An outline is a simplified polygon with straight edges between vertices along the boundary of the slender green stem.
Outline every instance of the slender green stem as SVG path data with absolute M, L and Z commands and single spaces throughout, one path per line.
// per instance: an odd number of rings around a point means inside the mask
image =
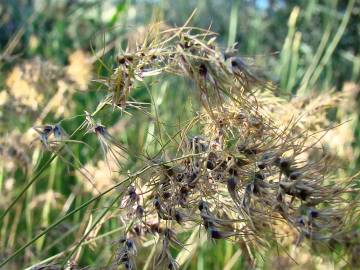
M 69 217 L 91 204 L 110 192 L 128 181 L 133 178 L 135 178 L 141 175 L 147 171 L 155 167 L 161 166 L 166 164 L 174 162 L 191 157 L 196 156 L 202 155 L 204 153 L 199 153 L 197 154 L 191 154 L 180 157 L 167 161 L 157 164 L 147 166 L 133 174 L 129 176 L 122 181 L 111 187 L 102 193 L 89 200 L 70 212 L 48 227 L 42 232 L 40 233 L 31 240 L 16 251 L 10 256 L 0 263 L 0 268 L 2 267 L 17 256 L 36 241 L 44 235 L 48 233 L 52 230 L 58 225 L 60 224 Z M 106 209 L 105 214 L 111 207 L 111 206 Z M 92 229 L 88 230 L 91 231 Z

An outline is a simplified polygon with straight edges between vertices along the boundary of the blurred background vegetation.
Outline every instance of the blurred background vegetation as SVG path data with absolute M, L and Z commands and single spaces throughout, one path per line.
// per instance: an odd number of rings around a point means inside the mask
M 328 119 L 351 120 L 335 142 L 347 146 L 343 153 L 343 166 L 349 174 L 358 171 L 360 163 L 359 152 L 360 125 L 357 121 L 359 113 L 360 49 L 360 1 L 316 0 L 311 1 L 299 0 L 288 1 L 278 0 L 231 1 L 209 0 L 188 1 L 166 0 L 101 1 L 91 0 L 1 0 L 0 5 L 0 152 L 0 209 L 5 209 L 46 160 L 46 154 L 32 146 L 31 126 L 55 122 L 80 114 L 85 110 L 93 111 L 106 93 L 92 79 L 108 75 L 108 71 L 98 58 L 110 68 L 114 67 L 114 58 L 145 33 L 147 25 L 151 22 L 161 20 L 168 26 L 181 26 L 196 7 L 197 11 L 191 22 L 192 26 L 210 28 L 219 34 L 218 41 L 224 49 L 237 42 L 238 53 L 248 59 L 254 68 L 260 70 L 279 85 L 278 93 L 289 98 L 317 92 L 342 91 L 350 93 L 354 104 L 351 109 L 337 108 L 329 112 Z M 27 191 L 1 224 L 0 241 L 0 260 L 7 257 L 58 218 L 93 197 L 92 188 L 80 175 L 56 159 Z M 149 103 L 149 91 L 155 103 L 151 109 L 166 123 L 169 134 L 176 132 L 173 127 L 176 123 L 190 118 L 195 101 L 189 97 L 188 83 L 172 78 L 167 78 L 157 84 L 151 84 L 149 89 L 139 87 L 133 94 L 136 99 Z M 37 263 L 50 257 L 61 258 L 62 254 L 79 236 L 76 232 L 87 225 L 83 223 L 98 206 L 104 205 L 105 201 L 77 213 L 27 249 L 7 269 L 17 269 Z M 133 117 L 112 114 L 110 109 L 98 116 L 106 125 L 110 126 L 119 139 L 131 146 L 134 158 L 126 162 L 128 170 L 137 166 L 136 154 L 149 147 L 150 135 L 156 128 L 154 122 L 148 121 L 142 113 L 134 112 Z M 184 265 L 190 269 L 240 269 L 245 264 L 234 245 L 220 241 L 217 245 L 204 246 Z M 97 172 L 95 182 L 99 191 L 107 188 L 119 179 L 107 176 L 104 162 L 95 149 L 82 150 L 75 145 L 73 151 L 87 167 L 89 171 Z M 79 256 L 80 265 L 101 265 L 114 248 L 110 242 L 118 230 L 116 221 L 105 224 L 100 234 L 109 241 L 100 244 L 103 255 L 96 253 L 100 249 L 84 248 Z M 271 269 L 294 266 L 291 260 L 285 257 L 277 257 L 275 251 L 272 258 L 266 258 L 261 267 Z M 299 259 L 299 264 L 315 268 L 326 265 L 320 258 L 312 258 L 305 254 Z M 74 130 L 82 123 L 80 117 L 64 122 L 64 130 Z M 86 143 L 96 145 L 94 138 L 88 137 Z M 155 145 L 151 151 L 158 150 Z

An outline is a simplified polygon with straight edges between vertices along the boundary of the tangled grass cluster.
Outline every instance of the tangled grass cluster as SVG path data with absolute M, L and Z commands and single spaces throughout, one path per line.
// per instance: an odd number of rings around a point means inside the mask
M 210 31 L 191 27 L 171 28 L 160 30 L 154 25 L 140 44 L 116 58 L 117 66 L 110 77 L 96 80 L 106 86 L 107 96 L 94 113 L 85 112 L 83 125 L 70 135 L 62 128 L 61 123 L 36 126 L 39 141 L 43 148 L 61 159 L 67 165 L 75 168 L 96 188 L 90 173 L 67 145 L 80 142 L 72 139 L 74 133 L 93 133 L 97 138 L 108 167 L 115 164 L 122 175 L 127 174 L 126 178 L 105 191 L 101 191 L 92 201 L 115 190 L 117 194 L 98 219 L 86 232 L 81 240 L 65 259 L 65 263 L 72 260 L 77 248 L 95 231 L 99 230 L 108 214 L 115 208 L 123 224 L 122 237 L 116 242 L 117 248 L 108 269 L 117 269 L 121 265 L 126 269 L 136 269 L 136 264 L 146 264 L 136 259 L 142 247 L 153 235 L 156 239 L 153 251 L 149 256 L 153 269 L 178 269 L 179 265 L 171 248 L 187 249 L 187 245 L 180 240 L 182 232 L 197 232 L 196 228 L 206 233 L 208 241 L 224 239 L 238 244 L 250 265 L 254 262 L 255 253 L 268 249 L 275 244 L 281 250 L 286 250 L 285 245 L 299 245 L 304 241 L 309 241 L 313 247 L 324 246 L 333 249 L 339 244 L 346 247 L 352 264 L 357 265 L 360 249 L 360 235 L 355 226 L 359 216 L 359 204 L 356 198 L 356 176 L 340 180 L 333 175 L 336 167 L 323 151 L 320 140 L 328 130 L 310 130 L 300 124 L 306 114 L 291 116 L 285 125 L 279 125 L 277 114 L 266 101 L 266 95 L 274 96 L 277 88 L 263 76 L 249 67 L 243 59 L 236 55 L 236 49 L 222 50 L 215 43 L 216 34 Z M 124 113 L 131 107 L 147 113 L 146 106 L 131 98 L 131 93 L 138 84 L 146 84 L 146 77 L 157 77 L 162 74 L 174 74 L 185 78 L 195 90 L 202 106 L 194 118 L 182 125 L 174 136 L 153 139 L 161 145 L 161 149 L 156 155 L 150 156 L 144 153 L 138 156 L 144 166 L 135 173 L 125 173 L 121 161 L 126 159 L 130 149 L 117 141 L 115 134 L 111 134 L 107 128 L 96 120 L 97 113 L 107 106 Z M 192 135 L 194 129 L 200 130 L 200 134 Z

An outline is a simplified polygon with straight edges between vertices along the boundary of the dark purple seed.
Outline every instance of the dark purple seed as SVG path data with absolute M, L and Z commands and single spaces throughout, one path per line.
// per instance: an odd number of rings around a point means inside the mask
M 53 130 L 54 136 L 57 138 L 61 137 L 62 131 L 61 132 L 61 127 L 59 125 L 55 125 L 55 126 Z
M 203 211 L 203 210 L 208 208 L 207 203 L 203 201 L 200 201 L 198 207 L 199 210 L 202 211 Z
M 127 262 L 124 262 L 124 265 L 126 269 L 132 269 L 131 264 L 129 261 L 125 261 Z
M 119 64 L 124 64 L 125 62 L 125 58 L 122 56 L 118 56 L 117 59 L 116 59 Z
M 179 213 L 181 212 L 175 211 L 175 215 L 173 216 L 175 216 L 175 220 L 180 224 L 182 223 L 183 219 L 181 214 Z
M 194 181 L 196 179 L 197 175 L 197 173 L 193 172 L 190 176 L 190 181 Z
M 161 205 L 159 199 L 155 199 L 154 202 L 154 207 L 159 210 L 161 207 Z
M 105 134 L 106 131 L 104 126 L 99 125 L 95 127 L 95 131 L 96 133 Z
M 289 160 L 285 159 L 281 159 L 279 163 L 280 168 L 283 170 L 289 170 L 290 168 L 290 164 Z
M 169 199 L 171 197 L 171 193 L 169 192 L 164 192 L 163 195 L 164 200 L 165 199 Z
M 141 235 L 141 227 L 140 226 L 136 226 L 135 225 L 134 230 L 137 235 Z
M 229 169 L 229 174 L 233 176 L 237 176 L 238 174 L 237 170 L 236 169 L 232 167 L 232 168 Z
M 299 224 L 303 226 L 305 225 L 305 222 L 303 218 L 300 218 L 299 220 Z
M 261 163 L 263 162 L 259 163 L 258 164 L 258 168 L 261 170 L 265 169 L 266 166 L 265 163 Z
M 16 156 L 17 152 L 17 150 L 12 146 L 10 146 L 7 151 L 7 155 L 11 157 L 12 157 Z
M 138 205 L 136 209 L 136 212 L 139 217 L 142 217 L 144 213 L 144 210 L 142 206 L 140 205 Z
M 208 160 L 207 163 L 207 169 L 212 170 L 215 168 L 215 165 L 212 161 Z
M 212 238 L 217 239 L 222 239 L 224 238 L 223 234 L 219 231 L 213 228 L 210 228 L 210 233 Z
M 229 191 L 234 191 L 236 188 L 237 182 L 235 178 L 234 177 L 230 177 L 227 182 L 227 186 Z
M 126 262 L 124 263 L 129 262 L 129 258 L 127 253 L 126 253 L 122 256 L 121 261 L 122 262 Z
M 132 240 L 127 240 L 126 242 L 126 246 L 128 249 L 132 249 L 134 246 L 134 244 Z
M 53 129 L 53 127 L 49 125 L 45 126 L 43 129 L 43 133 L 45 134 L 49 134 Z
M 181 182 L 183 180 L 184 176 L 184 174 L 180 173 L 178 174 L 177 174 L 176 178 L 177 182 Z
M 260 172 L 256 172 L 254 176 L 254 179 L 257 180 L 264 180 L 265 178 L 264 174 Z
M 319 216 L 319 212 L 315 210 L 311 210 L 310 213 L 309 213 L 312 218 L 317 218 Z
M 301 173 L 299 172 L 291 172 L 289 176 L 289 177 L 291 180 L 295 180 L 299 178 L 301 175 Z
M 199 72 L 200 76 L 201 76 L 205 77 L 207 74 L 207 69 L 205 65 L 206 64 L 201 63 L 203 64 L 200 64 L 199 68 Z
M 168 267 L 169 270 L 171 270 L 176 269 L 172 262 L 169 262 Z
M 188 188 L 186 186 L 182 186 L 180 189 L 180 193 L 186 195 L 188 192 Z

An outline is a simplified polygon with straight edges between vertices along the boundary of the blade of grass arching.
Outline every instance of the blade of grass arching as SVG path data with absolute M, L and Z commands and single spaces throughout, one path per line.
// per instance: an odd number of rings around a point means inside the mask
M 330 37 L 331 31 L 332 26 L 333 28 L 333 20 L 329 20 L 331 21 L 328 23 L 321 40 L 317 50 L 310 65 L 307 69 L 301 81 L 300 86 L 300 87 L 297 92 L 299 94 L 303 94 L 308 88 L 309 81 L 315 70 L 325 49 Z
M 237 27 L 238 19 L 238 1 L 235 1 L 232 5 L 231 10 L 229 22 L 229 26 L 228 41 L 228 47 L 229 47 L 235 43 Z
M 7 238 L 8 234 L 7 230 L 9 225 L 10 217 L 11 216 L 6 216 L 3 223 L 1 227 L 0 242 L 1 240 L 1 250 L 5 250 L 7 247 Z
M 342 57 L 348 61 L 352 63 L 353 67 L 352 68 L 351 78 L 350 80 L 354 82 L 356 82 L 360 81 L 360 55 L 353 55 L 355 54 L 349 51 L 342 51 L 341 54 Z
M 89 216 L 87 224 L 84 231 L 84 235 L 87 235 L 91 229 L 91 225 L 93 224 L 93 216 L 91 213 L 90 216 Z M 79 259 L 81 255 L 82 250 L 82 246 L 80 245 L 77 250 L 76 255 L 74 251 L 73 261 L 79 261 Z M 104 216 L 103 218 L 105 218 Z
M 230 242 L 227 241 L 223 244 L 225 244 L 225 249 L 224 260 L 224 264 L 223 264 L 225 268 L 225 263 L 229 261 L 233 253 L 233 244 Z
M 332 55 L 336 48 L 344 33 L 351 16 L 351 15 L 355 1 L 356 0 L 350 0 L 348 3 L 346 10 L 339 27 L 334 37 L 328 46 L 320 62 L 320 63 L 315 70 L 313 75 L 311 78 L 309 85 L 310 87 L 314 86 L 318 79 L 324 68 L 328 63 Z
M 78 249 L 89 235 L 93 230 L 101 221 L 105 216 L 111 209 L 116 202 L 118 202 L 123 195 L 122 193 L 119 193 L 112 201 L 108 207 L 109 208 L 104 209 L 103 211 L 97 219 L 93 224 L 83 236 L 79 242 L 75 247 L 65 259 L 61 267 L 63 268 L 66 264 L 73 256 Z
M 352 74 L 351 80 L 355 82 L 358 81 L 360 81 L 360 55 L 356 55 L 358 56 L 353 57 L 353 62 L 354 60 Z
M 178 255 L 177 254 L 176 260 L 180 266 L 182 266 L 188 261 L 189 261 L 199 247 L 200 245 L 200 247 L 205 243 L 206 239 L 206 235 L 202 232 L 200 232 L 200 239 L 196 239 L 199 238 L 199 226 L 197 226 L 192 232 L 192 233 L 185 243 L 186 249 L 181 250 Z M 202 253 L 200 252 L 201 253 L 197 256 L 201 256 Z
M 62 256 L 68 252 L 75 248 L 75 246 L 74 246 L 72 247 L 71 247 L 67 250 L 63 251 L 45 259 L 29 267 L 25 268 L 25 270 L 29 270 L 34 269 L 39 266 L 44 265 L 44 264 L 52 261 L 53 260 Z M 82 246 L 84 246 L 103 238 L 111 235 L 123 230 L 125 227 L 126 226 L 122 226 L 118 228 L 117 228 L 102 234 L 89 240 L 82 243 Z
M 160 91 L 157 95 L 156 100 L 152 93 L 152 91 L 145 85 L 146 88 L 152 101 L 151 104 L 152 104 L 151 108 L 152 112 L 155 116 L 155 120 L 150 122 L 148 128 L 148 132 L 147 136 L 145 140 L 145 145 L 143 146 L 148 146 L 154 136 L 155 128 L 156 128 L 159 135 L 157 138 L 157 140 L 161 147 L 162 144 L 163 146 L 163 139 L 160 121 L 159 113 L 157 108 L 159 108 L 163 102 L 166 91 L 168 84 L 167 80 L 160 86 Z
M 50 171 L 49 181 L 48 183 L 46 199 L 44 203 L 44 205 L 42 213 L 41 227 L 46 228 L 49 224 L 49 217 L 51 208 L 52 198 L 53 200 L 52 195 L 50 191 L 52 191 L 54 186 L 55 181 L 58 158 L 56 158 L 54 162 L 51 164 Z M 37 252 L 40 252 L 42 248 L 45 241 L 45 237 L 41 237 L 38 242 L 36 246 Z
M 148 255 L 144 265 L 143 270 L 147 270 L 149 268 L 151 261 L 155 254 L 157 247 L 157 246 L 158 245 L 154 244 L 151 250 L 149 255 Z
M 301 42 L 301 32 L 296 32 L 294 38 L 291 51 L 292 51 L 292 54 L 290 67 L 288 80 L 286 90 L 289 92 L 294 88 L 296 81 L 298 65 L 299 57 L 299 50 Z
M 49 242 L 45 247 L 44 245 L 44 249 L 41 250 L 40 253 L 38 253 L 37 257 L 40 258 L 47 255 L 48 254 L 50 254 L 49 251 L 58 244 L 60 243 L 67 237 L 76 231 L 80 226 L 80 224 L 75 224 L 68 230 L 64 233 L 63 233 L 53 241 Z
M 281 52 L 280 63 L 280 68 L 279 72 L 280 76 L 280 90 L 283 91 L 287 90 L 286 88 L 288 84 L 290 62 L 291 60 L 292 50 L 292 46 L 295 33 L 296 29 L 296 23 L 300 12 L 300 8 L 297 6 L 295 6 L 292 11 L 289 17 L 288 24 L 288 33 L 286 38 Z
M 25 186 L 22 190 L 0 216 L 0 223 L 7 214 L 14 206 L 18 201 L 26 192 L 30 187 L 41 175 L 48 167 L 55 158 L 56 156 L 55 154 L 51 156 L 39 170 L 31 179 Z
M 4 177 L 4 168 L 3 163 L 4 162 L 0 161 L 0 195 L 2 192 L 3 183 Z
M 34 213 L 35 209 L 28 206 L 32 203 L 31 202 L 36 195 L 35 185 L 31 185 L 27 191 L 24 198 L 25 202 L 24 212 L 26 220 L 26 236 L 27 236 L 26 240 L 28 241 L 29 240 L 33 237 L 34 225 L 35 225 L 34 220 Z
M 26 207 L 25 210 L 26 227 L 27 233 L 27 239 L 30 240 L 33 236 L 34 217 L 33 213 L 33 209 Z M 39 149 L 35 149 L 31 159 L 32 161 L 32 166 L 31 164 L 32 171 L 36 169 L 40 162 L 41 153 Z M 26 205 L 30 205 L 30 203 L 33 197 L 33 194 L 35 194 L 35 191 L 31 185 L 28 190 L 26 194 Z
M 229 260 L 228 259 L 226 265 L 224 266 L 224 270 L 229 270 L 233 269 L 233 268 L 239 259 L 242 252 L 239 248 Z
M 11 250 L 15 247 L 16 237 L 17 228 L 21 219 L 23 210 L 23 206 L 24 205 L 20 204 L 15 208 L 15 212 L 12 223 L 10 224 L 12 225 L 10 230 L 8 239 L 7 244 L 7 248 Z

